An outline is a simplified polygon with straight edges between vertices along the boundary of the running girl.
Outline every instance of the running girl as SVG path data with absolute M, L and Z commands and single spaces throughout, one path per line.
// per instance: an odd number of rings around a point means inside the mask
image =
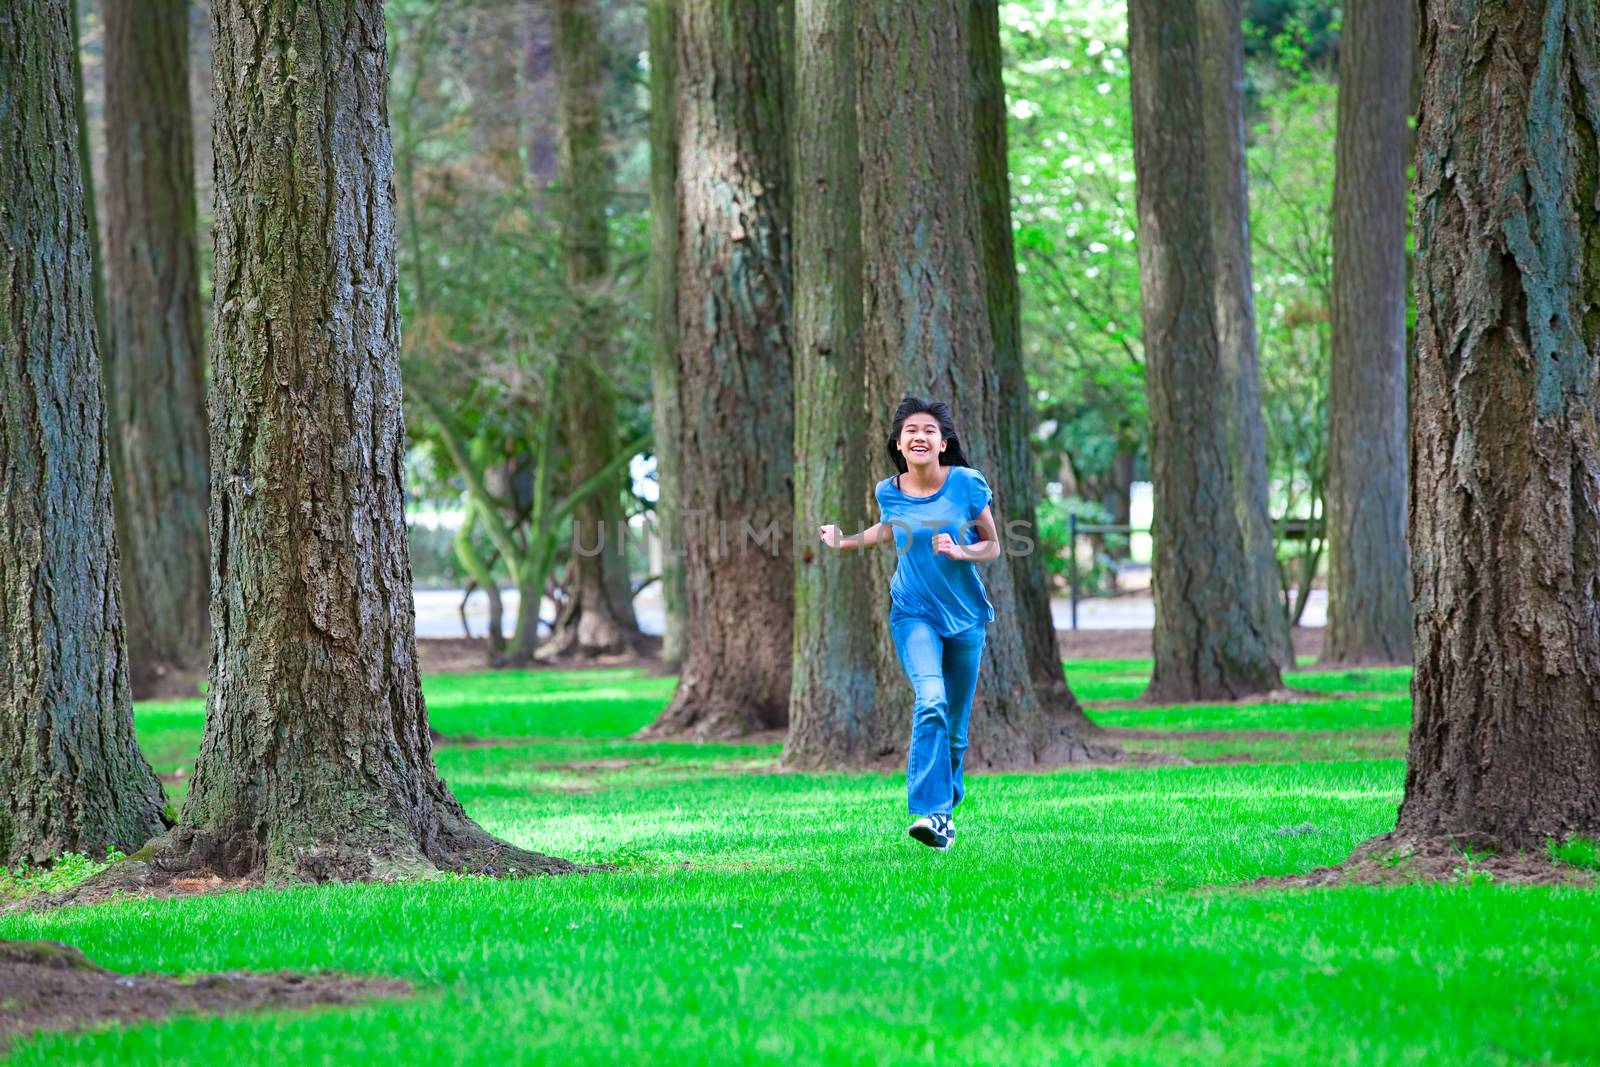
M 898 560 L 891 584 L 890 630 L 901 662 L 914 690 L 914 713 L 906 770 L 911 837 L 938 850 L 948 849 L 956 838 L 952 812 L 964 797 L 963 768 L 968 726 L 987 623 L 995 616 L 975 564 L 1001 555 L 988 482 L 964 458 L 946 403 L 907 396 L 897 408 L 887 447 L 899 474 L 877 484 L 881 521 L 858 534 L 846 536 L 834 524 L 818 527 L 824 545 L 846 551 L 895 541 Z

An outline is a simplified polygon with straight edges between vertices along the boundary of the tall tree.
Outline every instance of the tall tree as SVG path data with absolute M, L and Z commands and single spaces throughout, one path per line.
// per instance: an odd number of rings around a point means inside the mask
M 999 394 L 997 501 L 1006 521 L 1038 538 L 1034 468 L 1030 441 L 1035 424 L 1022 350 L 1021 308 L 1012 225 L 1006 102 L 998 0 L 970 0 L 970 44 L 983 276 Z M 1039 699 L 1089 724 L 1066 682 L 1050 604 L 1050 590 L 1042 552 L 1016 552 L 1008 557 L 1029 670 Z
M 1333 223 L 1332 344 L 1328 401 L 1328 485 L 1326 501 L 1330 545 L 1329 608 L 1323 663 L 1410 663 L 1412 645 L 1405 534 L 1407 448 L 1405 189 L 1415 27 L 1413 4 L 1381 0 L 1347 0 L 1342 19 Z
M 556 78 L 556 18 L 553 0 L 523 0 L 522 9 L 525 14 L 525 42 L 519 110 L 526 126 L 528 172 L 535 189 L 542 189 L 555 180 L 558 172 L 559 136 L 557 124 L 553 119 L 558 109 Z
M 794 4 L 795 200 L 793 208 L 795 322 L 795 498 L 799 539 L 825 521 L 858 531 L 877 519 L 867 513 L 873 485 L 865 395 L 855 64 L 857 12 L 856 0 L 799 0 Z M 895 717 L 877 714 L 879 641 L 871 572 L 879 562 L 865 553 L 837 553 L 817 547 L 813 537 L 796 545 L 793 677 L 785 761 L 793 766 L 826 766 L 862 762 L 903 744 L 904 724 Z
M 214 51 L 217 179 L 215 345 L 211 390 L 213 654 L 205 733 L 180 825 L 148 853 L 152 877 L 190 868 L 283 881 L 382 878 L 446 869 L 496 873 L 568 870 L 571 865 L 497 841 L 469 819 L 436 772 L 417 672 L 402 484 L 404 441 L 398 361 L 394 188 L 386 97 L 385 28 L 381 0 L 216 0 Z
M 949 399 L 969 458 L 1004 490 L 1026 476 L 1027 457 L 1007 448 L 984 272 L 985 248 L 979 189 L 971 43 L 972 19 L 967 0 L 930 0 L 919 4 L 870 4 L 862 9 L 858 87 L 861 143 L 873 149 L 861 154 L 861 201 L 865 352 L 871 441 L 887 441 L 892 407 L 907 391 Z M 1075 705 L 1043 703 L 1034 689 L 1019 603 L 1010 567 L 996 562 L 982 573 L 997 615 L 988 632 L 967 758 L 975 765 L 1026 765 L 1085 756 L 1086 721 Z M 891 553 L 879 553 L 885 560 L 873 589 L 877 604 L 886 604 Z M 879 661 L 893 664 L 884 619 Z M 996 513 L 1003 525 L 1010 517 L 997 497 Z M 1020 477 L 1004 470 L 1009 464 L 1024 464 Z M 882 679 L 903 692 L 904 679 Z
M 678 448 L 688 602 L 684 661 L 674 699 L 649 732 L 727 735 L 786 725 L 789 696 L 794 566 L 783 550 L 792 534 L 793 399 L 790 344 L 787 131 L 778 11 L 773 5 L 727 0 L 708 0 L 675 6 L 678 263 L 677 381 L 682 415 Z
M 0 187 L 5 189 L 0 254 L 0 526 L 0 745 L 0 863 L 46 863 L 68 850 L 101 855 L 109 845 L 132 851 L 163 829 L 161 788 L 134 742 L 91 276 L 91 262 L 75 97 L 73 6 L 69 0 L 41 0 L 14 9 L 0 24 L 0 93 L 7 103 L 8 134 L 0 140 Z
M 611 182 L 603 142 L 603 81 L 607 65 L 595 0 L 556 0 L 561 244 L 568 289 L 577 305 L 561 388 L 571 488 L 576 488 L 611 466 L 604 488 L 585 497 L 573 515 L 566 602 L 547 650 L 554 655 L 616 653 L 640 648 L 641 636 L 634 611 L 623 531 L 625 520 L 622 500 L 627 472 L 615 470 L 614 457 L 619 446 L 616 389 L 607 374 L 609 342 L 604 300 L 609 273 L 608 201 Z
M 187 72 L 187 4 L 182 0 L 105 4 L 106 154 L 107 397 L 114 448 L 118 527 L 131 672 L 136 695 L 156 689 L 164 675 L 191 679 L 204 670 L 208 651 L 209 546 L 203 338 L 197 247 L 194 164 Z
M 675 62 L 673 42 L 675 0 L 648 0 L 647 13 L 649 41 L 651 274 L 653 295 L 652 417 L 657 465 L 658 496 L 655 519 L 663 540 L 660 585 L 665 617 L 662 661 L 676 667 L 684 658 L 687 594 L 684 563 L 680 555 L 683 531 L 679 503 L 678 447 L 681 408 L 677 377 L 677 281 L 678 227 L 676 203 Z
M 1143 322 L 1155 504 L 1154 527 L 1155 662 L 1148 700 L 1232 699 L 1277 688 L 1281 681 L 1271 637 L 1241 591 L 1251 588 L 1251 559 L 1238 514 L 1229 438 L 1230 388 L 1223 364 L 1216 319 L 1212 217 L 1208 205 L 1207 138 L 1200 73 L 1198 0 L 1130 0 L 1129 25 Z
M 1429 0 L 1423 17 L 1424 77 L 1415 185 L 1418 343 L 1412 408 L 1410 530 L 1416 649 L 1415 708 L 1397 835 L 1426 842 L 1449 836 L 1507 851 L 1573 835 L 1600 836 L 1600 652 L 1600 437 L 1596 428 L 1600 325 L 1594 310 L 1600 295 L 1600 212 L 1600 11 L 1593 4 L 1546 0 L 1510 5 L 1468 0 Z
M 1236 595 L 1254 616 L 1279 667 L 1293 667 L 1294 656 L 1289 619 L 1280 595 L 1278 566 L 1270 519 L 1264 414 L 1257 355 L 1244 132 L 1243 0 L 1197 0 L 1201 87 L 1207 143 L 1206 174 L 1213 250 L 1217 337 L 1223 371 L 1227 457 L 1232 473 L 1237 520 L 1244 537 L 1247 566 Z
M 467 6 L 457 46 L 462 62 L 460 75 L 472 97 L 471 115 L 473 148 L 499 182 L 506 187 L 520 184 L 523 176 L 521 88 L 518 69 L 526 23 L 531 21 L 519 4 L 476 4 Z

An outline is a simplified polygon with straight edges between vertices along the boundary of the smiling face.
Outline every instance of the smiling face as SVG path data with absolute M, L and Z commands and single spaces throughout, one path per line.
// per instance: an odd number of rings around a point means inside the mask
M 948 442 L 942 435 L 937 417 L 925 412 L 919 412 L 908 416 L 902 426 L 896 444 L 909 465 L 937 464 L 940 453 L 945 452 Z

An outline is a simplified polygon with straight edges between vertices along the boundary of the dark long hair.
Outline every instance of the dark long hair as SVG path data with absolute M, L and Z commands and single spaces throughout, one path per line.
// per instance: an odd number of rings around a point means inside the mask
M 898 471 L 904 474 L 908 469 L 908 465 L 902 453 L 895 447 L 906 420 L 915 414 L 926 413 L 933 416 L 939 424 L 941 436 L 947 443 L 945 450 L 939 454 L 940 465 L 970 467 L 955 431 L 954 424 L 948 405 L 942 401 L 930 400 L 908 395 L 904 397 L 897 407 L 894 415 L 891 432 L 887 441 L 887 450 Z

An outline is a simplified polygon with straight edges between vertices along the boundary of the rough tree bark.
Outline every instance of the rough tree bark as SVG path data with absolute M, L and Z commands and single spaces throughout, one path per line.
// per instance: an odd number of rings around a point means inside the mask
M 684 666 L 671 704 L 647 733 L 723 736 L 786 726 L 792 647 L 793 565 L 785 550 L 792 535 L 793 414 L 790 340 L 787 146 L 778 11 L 771 5 L 711 0 L 675 6 L 678 259 L 677 377 L 682 416 L 679 447 L 688 603 Z
M 677 276 L 678 225 L 676 203 L 675 65 L 673 44 L 674 0 L 648 0 L 647 10 L 650 64 L 651 272 L 653 294 L 652 417 L 656 452 L 658 496 L 655 512 L 662 543 L 660 586 L 665 618 L 662 653 L 663 662 L 675 669 L 684 659 L 687 597 L 684 563 L 680 553 L 682 533 L 678 468 L 681 409 L 677 377 Z
M 860 155 L 865 354 L 871 442 L 887 441 L 893 407 L 907 391 L 951 402 L 967 457 L 1004 489 L 1011 481 L 1003 466 L 1025 460 L 1005 453 L 1000 391 L 984 279 L 984 246 L 976 155 L 969 6 L 967 0 L 931 0 L 918 4 L 870 4 L 862 10 L 858 87 L 861 143 L 873 149 Z M 981 572 L 997 616 L 988 633 L 971 727 L 970 766 L 1022 766 L 1080 759 L 1089 753 L 1083 714 L 1072 706 L 1043 704 L 1035 692 L 1011 568 L 996 560 Z M 888 578 L 894 553 L 883 552 L 874 594 L 879 607 L 880 692 L 906 694 L 887 633 Z M 892 715 L 904 747 L 905 713 L 896 706 L 883 712 Z M 997 501 L 996 514 L 1002 526 L 1009 518 Z
M 983 272 L 999 397 L 999 446 L 995 460 L 996 510 L 1036 542 L 1038 537 L 1033 456 L 1030 441 L 1035 424 L 1022 351 L 1021 304 L 1013 240 L 1005 94 L 998 0 L 970 0 L 970 42 Z M 1081 721 L 1082 730 L 1092 728 L 1067 683 L 1051 610 L 1048 577 L 1041 552 L 1027 551 L 1008 556 L 1027 661 L 1039 701 Z
M 1199 73 L 1199 27 L 1195 0 L 1130 0 L 1129 23 L 1142 301 L 1155 503 L 1154 526 L 1155 665 L 1146 700 L 1159 701 L 1234 699 L 1275 689 L 1281 684 L 1271 637 L 1241 591 L 1251 588 L 1251 560 L 1238 516 L 1228 431 L 1230 396 L 1217 332 L 1211 212 L 1208 207 L 1207 138 Z
M 1198 0 L 1200 67 L 1207 146 L 1206 175 L 1213 246 L 1216 324 L 1225 389 L 1228 461 L 1232 472 L 1238 523 L 1245 539 L 1247 567 L 1237 594 L 1254 616 L 1280 669 L 1295 665 L 1289 619 L 1280 593 L 1279 573 L 1270 518 L 1265 429 L 1256 342 L 1244 129 L 1243 0 Z
M 187 6 L 184 0 L 152 0 L 105 5 L 106 147 L 107 405 L 113 435 L 118 528 L 131 675 L 135 695 L 159 691 L 168 678 L 181 684 L 204 672 L 208 653 L 209 546 L 207 522 L 208 469 L 204 390 L 204 338 L 201 320 L 192 133 L 187 73 Z
M 572 865 L 497 841 L 470 819 L 436 773 L 417 670 L 402 486 L 403 451 L 392 166 L 386 98 L 385 32 L 381 0 L 216 0 L 214 7 L 217 166 L 215 344 L 211 389 L 213 654 L 205 733 L 180 825 L 125 866 L 120 877 L 157 879 L 188 869 L 279 881 L 389 878 L 448 870 L 494 873 L 567 871 Z
M 7 135 L 0 139 L 0 182 L 5 240 L 0 242 L 0 530 L 0 743 L 0 864 L 48 862 L 67 850 L 102 856 L 107 847 L 134 850 L 163 829 L 161 788 L 134 742 L 97 341 L 75 91 L 72 10 L 70 0 L 42 0 L 16 8 L 0 25 L 0 93 L 6 100 Z
M 905 723 L 877 712 L 878 634 L 872 576 L 878 562 L 865 552 L 837 553 L 819 546 L 813 533 L 817 525 L 829 521 L 854 532 L 877 520 L 871 503 L 874 477 L 864 390 L 863 328 L 855 64 L 857 13 L 856 0 L 798 0 L 794 10 L 795 200 L 793 207 L 795 326 L 795 503 L 796 507 L 794 665 L 785 763 L 799 768 L 862 763 L 898 750 Z
M 1547 838 L 1600 834 L 1600 440 L 1596 427 L 1600 289 L 1600 9 L 1589 3 L 1542 0 L 1514 5 L 1465 0 L 1432 0 L 1424 13 L 1424 82 L 1415 183 L 1418 344 L 1413 404 L 1410 517 L 1416 660 L 1406 785 L 1395 837 L 1423 842 L 1447 836 L 1504 851 L 1543 848 Z
M 559 215 L 567 287 L 577 304 L 559 400 L 563 406 L 569 489 L 576 488 L 611 463 L 619 444 L 615 391 L 606 370 L 611 363 L 604 300 L 609 274 L 607 206 L 611 181 L 603 143 L 603 79 L 606 61 L 595 0 L 557 0 L 557 72 L 560 133 L 559 172 L 560 176 Z M 606 487 L 581 501 L 573 515 L 567 603 L 541 656 L 585 656 L 641 650 L 643 642 L 634 611 L 623 531 L 625 518 L 622 502 L 626 471 L 609 476 Z
M 1406 171 L 1415 24 L 1413 5 L 1385 0 L 1348 0 L 1343 10 L 1333 219 L 1332 346 L 1328 403 L 1329 439 L 1326 504 L 1330 549 L 1328 620 L 1323 664 L 1410 663 L 1412 646 L 1405 529 L 1407 476 Z

